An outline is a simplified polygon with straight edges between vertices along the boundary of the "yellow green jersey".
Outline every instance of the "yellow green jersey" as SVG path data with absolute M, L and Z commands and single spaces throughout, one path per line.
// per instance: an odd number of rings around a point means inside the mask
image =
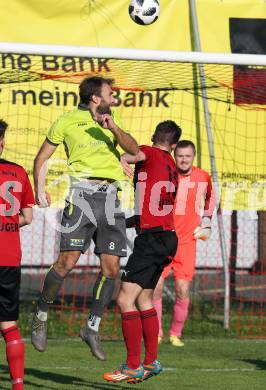
M 71 176 L 77 179 L 87 178 L 91 177 L 98 178 L 109 179 L 117 181 L 126 180 L 120 162 L 120 155 L 116 148 L 115 136 L 110 130 L 102 128 L 92 117 L 89 110 L 79 106 L 79 108 L 75 109 L 60 116 L 53 124 L 47 134 L 47 141 L 55 145 L 64 144 Z M 112 116 L 115 123 L 122 129 L 120 120 L 113 111 Z

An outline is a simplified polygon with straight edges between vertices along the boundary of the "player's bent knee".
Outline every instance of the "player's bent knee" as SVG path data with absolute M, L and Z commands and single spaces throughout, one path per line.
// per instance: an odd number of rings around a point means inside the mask
M 128 306 L 130 306 L 130 303 L 129 298 L 123 291 L 119 291 L 121 292 L 119 293 L 116 301 L 121 311 L 122 312 L 127 311 Z
M 54 265 L 54 268 L 57 273 L 61 276 L 63 277 L 67 275 L 75 266 L 79 257 L 75 254 L 70 253 L 72 252 L 62 252 L 59 257 L 57 261 Z
M 114 279 L 118 276 L 120 268 L 120 260 L 118 256 L 114 256 L 105 254 L 101 254 L 100 256 L 101 262 L 101 269 L 102 275 L 103 275 L 108 278 Z
M 176 295 L 178 299 L 185 299 L 189 298 L 189 287 L 188 289 L 186 288 L 182 289 L 177 289 L 176 294 Z
M 190 282 L 189 280 L 177 279 L 175 281 L 175 287 L 176 295 L 178 299 L 185 299 L 189 298 L 190 292 Z
M 65 264 L 59 263 L 55 263 L 54 265 L 54 269 L 58 274 L 60 276 L 64 278 L 66 277 L 69 272 L 73 269 L 73 265 L 72 264 L 64 263 Z
M 116 269 L 114 269 L 110 271 L 108 277 L 112 279 L 116 279 L 119 273 L 119 267 Z
M 176 293 L 176 297 L 181 300 L 188 299 L 189 298 L 189 294 L 185 293 L 187 294 L 182 293 L 178 293 L 177 295 Z
M 107 267 L 103 267 L 102 274 L 106 277 L 110 278 L 111 279 L 116 279 L 117 275 L 118 276 L 120 268 L 119 264 L 112 264 L 114 265 L 110 265 Z

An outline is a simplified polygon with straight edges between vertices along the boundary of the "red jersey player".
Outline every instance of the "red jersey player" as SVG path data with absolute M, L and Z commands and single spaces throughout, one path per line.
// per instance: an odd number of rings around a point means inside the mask
M 26 171 L 22 167 L 14 163 L 0 158 L 0 246 L 1 250 L 0 261 L 0 329 L 6 343 L 6 355 L 12 382 L 12 390 L 23 390 L 24 364 L 24 344 L 18 328 L 16 324 L 19 314 L 19 293 L 21 269 L 20 270 L 21 254 L 19 227 L 29 224 L 32 220 L 32 206 L 34 202 L 33 192 Z M 0 156 L 4 147 L 4 137 L 7 125 L 3 120 L 0 120 Z
M 140 382 L 160 373 L 162 369 L 161 364 L 157 359 L 158 337 L 159 327 L 157 315 L 152 303 L 153 291 L 159 279 L 165 265 L 169 264 L 176 252 L 177 244 L 177 238 L 174 230 L 173 215 L 173 207 L 176 189 L 176 166 L 170 152 L 175 148 L 182 131 L 174 121 L 166 121 L 158 124 L 152 139 L 153 146 L 141 146 L 137 157 L 126 154 L 122 156 L 121 161 L 124 168 L 124 172 L 130 176 L 132 170 L 128 164 L 136 163 L 134 176 L 136 213 L 138 222 L 136 230 L 138 234 L 134 242 L 134 248 L 123 273 L 121 286 L 117 301 L 121 311 L 123 335 L 127 351 L 127 360 L 117 371 L 105 373 L 104 379 L 114 382 L 126 381 L 130 383 Z M 141 340 L 143 336 L 145 347 L 145 357 L 141 365 Z
M 154 298 L 153 303 L 158 315 L 160 331 L 159 332 L 158 342 L 160 343 L 163 337 L 162 322 L 162 295 L 165 278 L 169 276 L 170 271 L 173 270 L 175 282 L 176 300 L 174 305 L 172 321 L 169 333 L 169 340 L 172 345 L 177 346 L 183 346 L 184 344 L 180 339 L 185 321 L 188 313 L 189 299 L 189 288 L 195 272 L 196 250 L 196 239 L 208 240 L 211 232 L 211 218 L 215 205 L 215 199 L 210 176 L 207 172 L 192 165 L 196 154 L 195 146 L 191 141 L 183 140 L 178 142 L 175 152 L 178 176 L 178 189 L 174 209 L 174 220 L 175 228 L 178 238 L 178 250 L 171 264 L 165 267 L 154 292 Z M 204 198 L 204 210 L 203 217 L 200 216 L 200 205 Z

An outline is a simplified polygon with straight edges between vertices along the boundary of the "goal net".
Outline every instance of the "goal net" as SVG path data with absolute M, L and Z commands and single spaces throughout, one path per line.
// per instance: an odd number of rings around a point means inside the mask
M 265 311 L 266 281 L 266 248 L 263 240 L 266 230 L 265 216 L 266 198 L 265 180 L 266 176 L 265 150 L 266 146 L 266 60 L 261 56 L 163 52 L 115 49 L 102 49 L 67 47 L 50 47 L 43 45 L 0 44 L 0 97 L 1 117 L 9 123 L 3 157 L 25 166 L 32 180 L 33 160 L 51 124 L 61 114 L 74 108 L 78 103 L 78 86 L 83 77 L 97 75 L 115 79 L 116 109 L 128 131 L 135 137 L 139 144 L 150 144 L 150 138 L 158 122 L 169 119 L 176 121 L 183 129 L 182 138 L 193 140 L 197 149 L 196 164 L 213 174 L 219 192 L 217 196 L 221 207 L 225 241 L 225 257 L 222 252 L 219 230 L 216 215 L 213 221 L 213 233 L 209 242 L 199 242 L 197 248 L 197 270 L 192 290 L 192 304 L 189 324 L 197 332 L 202 319 L 214 324 L 216 320 L 223 322 L 225 286 L 230 304 L 230 328 L 241 336 L 266 336 Z M 37 297 L 45 273 L 58 256 L 60 233 L 58 227 L 68 188 L 69 171 L 63 146 L 59 146 L 49 162 L 47 177 L 47 191 L 52 195 L 52 207 L 48 209 L 34 209 L 34 222 L 21 230 L 23 254 L 23 271 L 21 297 L 22 301 L 29 301 Z M 91 300 L 93 284 L 99 268 L 98 258 L 93 255 L 93 243 L 87 252 L 81 256 L 77 266 L 66 280 L 54 306 L 69 324 L 67 333 L 72 334 L 87 313 Z M 105 321 L 106 329 L 112 328 L 112 337 L 116 336 L 117 311 L 115 307 Z M 174 297 L 173 284 L 170 278 L 165 291 L 166 307 L 169 308 Z M 133 192 L 122 197 L 126 213 L 131 214 Z M 210 140 L 206 131 L 206 114 L 209 119 L 214 153 L 210 156 Z M 132 250 L 134 231 L 128 229 L 128 253 Z M 120 265 L 125 266 L 127 258 L 123 258 Z M 215 161 L 215 173 L 211 162 Z

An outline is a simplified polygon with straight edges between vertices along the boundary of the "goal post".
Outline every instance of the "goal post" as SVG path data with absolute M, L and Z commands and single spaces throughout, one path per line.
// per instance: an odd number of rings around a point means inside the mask
M 200 133 L 201 168 L 212 172 L 217 192 L 217 199 L 225 211 L 237 210 L 245 215 L 266 209 L 264 185 L 266 175 L 265 168 L 266 56 L 260 55 L 164 51 L 131 49 L 99 48 L 79 46 L 40 45 L 15 43 L 0 43 L 0 102 L 1 114 L 11 126 L 7 136 L 7 144 L 4 157 L 23 164 L 31 176 L 32 162 L 51 124 L 60 114 L 73 108 L 78 102 L 78 85 L 81 79 L 90 75 L 99 75 L 115 79 L 116 107 L 124 123 L 140 144 L 150 143 L 150 137 L 157 123 L 162 120 L 173 119 L 182 127 L 184 138 L 196 140 L 196 127 Z M 24 293 L 31 296 L 40 284 L 39 277 L 53 262 L 58 253 L 59 231 L 55 228 L 60 216 L 67 185 L 67 166 L 64 151 L 60 146 L 48 169 L 48 184 L 54 200 L 54 207 L 49 210 L 34 209 L 34 223 L 22 231 L 23 264 L 36 282 L 32 291 L 26 286 Z M 229 258 L 228 250 L 231 234 L 230 218 L 220 213 L 219 217 L 224 224 L 224 247 L 220 244 L 217 216 L 214 219 L 214 233 L 209 243 L 198 243 L 197 265 L 200 284 L 205 283 L 200 296 L 219 301 L 226 294 L 225 307 L 230 297 Z M 80 265 L 73 277 L 72 283 L 66 283 L 61 299 L 73 297 L 73 302 L 80 300 L 81 304 L 71 306 L 73 311 L 86 308 L 90 291 L 88 278 L 78 287 L 76 281 L 82 279 L 82 266 L 93 274 L 98 264 L 92 248 L 80 260 Z M 259 251 L 256 245 L 257 226 L 255 217 L 249 228 L 241 221 L 240 233 L 244 239 L 238 241 L 239 248 L 237 252 L 236 269 L 248 271 L 258 259 Z M 227 273 L 222 286 L 217 276 L 224 266 Z M 229 311 L 228 305 L 223 314 L 225 328 L 229 328 L 229 317 L 225 318 Z M 204 101 L 208 103 L 209 118 L 206 122 L 206 109 Z M 204 280 L 203 270 L 213 275 Z M 130 231 L 127 238 L 132 242 L 134 234 Z M 199 98 L 199 106 L 195 105 L 194 96 Z M 212 168 L 211 160 L 215 162 L 216 174 Z M 202 73 L 201 68 L 204 72 L 204 84 L 202 84 Z M 211 143 L 207 134 L 211 130 Z M 213 288 L 206 288 L 210 282 Z M 128 210 L 132 203 L 127 203 Z
M 222 217 L 220 203 L 217 199 L 217 220 L 221 250 L 221 254 L 223 262 L 224 274 L 224 328 L 228 330 L 230 327 L 230 280 L 229 257 L 229 253 L 227 249 L 223 219 Z M 209 106 L 207 96 L 205 76 L 204 68 L 203 64 L 199 63 L 198 67 L 203 98 L 204 116 L 206 127 L 206 131 L 208 140 L 208 144 L 210 159 L 211 172 L 214 184 L 216 194 L 220 193 L 215 156 L 213 139 Z M 189 0 L 189 5 L 193 31 L 193 45 L 198 52 L 201 52 L 201 44 L 195 0 Z

